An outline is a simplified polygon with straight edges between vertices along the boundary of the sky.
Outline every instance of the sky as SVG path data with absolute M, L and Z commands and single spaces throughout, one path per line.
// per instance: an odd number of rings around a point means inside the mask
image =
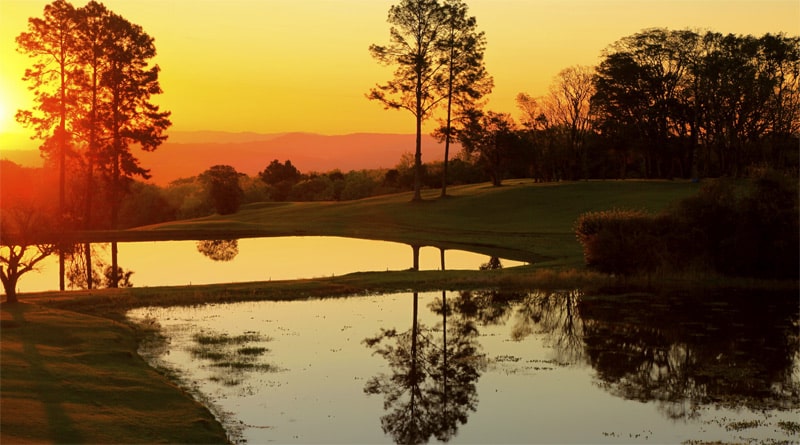
M 173 131 L 209 130 L 264 133 L 309 132 L 333 135 L 356 133 L 414 133 L 414 117 L 404 110 L 384 110 L 382 105 L 364 97 L 371 87 L 391 79 L 393 68 L 380 65 L 369 55 L 369 45 L 389 43 L 388 9 L 400 0 L 104 0 L 105 6 L 141 27 L 154 38 L 158 54 L 152 61 L 161 67 L 160 81 L 164 93 L 153 98 L 153 102 L 172 112 Z M 543 96 L 559 71 L 572 65 L 597 65 L 605 48 L 619 39 L 647 28 L 692 29 L 760 36 L 768 32 L 800 35 L 800 0 L 465 0 L 487 38 L 486 67 L 496 83 L 486 108 L 519 116 L 514 99 L 519 92 Z M 31 133 L 12 119 L 17 109 L 31 108 L 32 93 L 20 79 L 32 60 L 16 51 L 15 36 L 26 30 L 28 17 L 41 17 L 46 0 L 0 0 L 0 149 L 11 133 Z M 85 5 L 85 0 L 72 0 L 75 6 Z M 426 125 L 426 131 L 433 129 L 433 122 Z

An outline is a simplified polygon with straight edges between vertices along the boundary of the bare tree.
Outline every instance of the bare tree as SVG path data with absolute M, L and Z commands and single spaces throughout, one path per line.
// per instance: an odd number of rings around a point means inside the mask
M 587 162 L 585 148 L 585 141 L 591 126 L 591 111 L 590 106 L 591 98 L 594 93 L 593 80 L 593 68 L 588 66 L 573 66 L 559 72 L 550 88 L 548 110 L 550 115 L 548 119 L 551 123 L 563 127 L 566 133 L 568 152 L 571 158 L 580 162 L 575 172 L 583 178 L 587 178 Z

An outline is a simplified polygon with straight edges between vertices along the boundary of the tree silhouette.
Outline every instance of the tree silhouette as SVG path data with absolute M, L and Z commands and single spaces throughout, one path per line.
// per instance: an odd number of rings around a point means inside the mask
M 271 197 L 274 201 L 287 201 L 294 185 L 298 183 L 303 177 L 299 170 L 294 166 L 290 160 L 286 160 L 282 165 L 276 158 L 262 171 L 258 174 L 262 181 L 273 187 L 270 193 Z
M 6 300 L 9 304 L 18 302 L 17 291 L 17 282 L 22 275 L 34 269 L 36 265 L 57 250 L 57 243 L 44 243 L 37 240 L 41 235 L 45 234 L 50 222 L 42 211 L 29 204 L 21 204 L 5 207 L 0 215 L 0 225 L 3 231 L 3 236 L 0 240 L 0 276 L 6 295 Z
M 416 127 L 414 185 L 414 201 L 421 201 L 422 165 L 421 159 L 422 125 L 443 98 L 440 93 L 446 80 L 444 73 L 446 62 L 441 53 L 442 39 L 446 33 L 448 15 L 437 0 L 402 0 L 399 5 L 394 5 L 389 9 L 388 20 L 390 24 L 390 42 L 387 46 L 371 45 L 369 49 L 372 56 L 382 64 L 396 66 L 393 79 L 370 90 L 367 98 L 383 103 L 386 109 L 404 109 L 410 111 L 415 118 Z
M 66 181 L 67 159 L 70 148 L 70 132 L 74 120 L 73 107 L 75 103 L 76 78 L 80 75 L 77 58 L 78 44 L 75 40 L 77 24 L 75 8 L 65 0 L 57 0 L 45 6 L 43 18 L 28 18 L 28 31 L 20 34 L 16 39 L 19 51 L 34 59 L 32 67 L 26 69 L 23 79 L 31 84 L 30 89 L 34 91 L 35 105 L 34 110 L 19 110 L 16 115 L 16 120 L 24 125 L 34 127 L 34 138 L 45 141 L 40 149 L 58 164 L 59 176 L 59 190 L 58 209 L 59 219 L 62 223 L 69 220 L 66 216 Z M 61 290 L 65 290 L 65 254 L 60 252 L 59 271 L 59 285 Z
M 491 178 L 493 186 L 501 186 L 508 162 L 515 156 L 521 145 L 513 118 L 508 114 L 489 111 L 485 113 L 481 110 L 473 109 L 464 114 L 462 129 L 459 133 L 459 139 L 466 151 L 471 154 L 477 154 L 479 163 L 483 164 Z
M 231 165 L 214 165 L 200 175 L 200 180 L 206 187 L 215 209 L 221 215 L 232 214 L 237 212 L 240 206 L 243 195 L 243 191 L 239 185 L 239 178 L 240 174 Z
M 477 18 L 468 16 L 468 6 L 460 0 L 446 0 L 443 6 L 447 17 L 445 24 L 445 34 L 440 43 L 447 70 L 446 88 L 444 92 L 447 102 L 445 124 L 436 132 L 445 143 L 445 147 L 442 176 L 442 197 L 446 196 L 449 151 L 451 140 L 455 135 L 452 124 L 452 115 L 454 102 L 459 112 L 475 107 L 477 101 L 491 92 L 493 81 L 486 70 L 483 58 L 486 42 L 484 33 L 477 31 Z
M 83 163 L 86 174 L 84 209 L 84 228 L 91 228 L 93 199 L 95 191 L 94 172 L 96 166 L 105 180 L 105 207 L 109 208 L 110 220 L 106 227 L 118 228 L 119 206 L 127 186 L 134 176 L 149 177 L 147 170 L 141 167 L 130 149 L 135 146 L 147 151 L 155 150 L 167 137 L 162 133 L 170 125 L 168 112 L 161 111 L 150 100 L 151 96 L 162 93 L 158 82 L 159 66 L 149 66 L 149 62 L 156 54 L 153 39 L 138 27 L 94 1 L 77 10 L 64 0 L 56 0 L 45 8 L 45 18 L 29 18 L 29 30 L 16 38 L 20 49 L 35 59 L 32 67 L 26 70 L 25 79 L 31 82 L 38 106 L 34 109 L 17 113 L 18 121 L 35 127 L 37 138 L 46 139 L 45 150 L 52 150 L 53 146 L 58 154 L 60 169 L 60 194 L 59 219 L 66 222 L 64 200 L 67 148 L 84 148 L 82 158 L 75 149 L 76 162 Z M 116 243 L 112 243 L 112 276 L 118 269 L 116 262 Z M 58 125 L 53 137 L 48 136 L 56 121 Z M 61 289 L 65 269 L 61 266 Z M 94 282 L 89 275 L 87 282 Z
M 585 360 L 584 342 L 584 322 L 579 311 L 582 293 L 576 290 L 544 291 L 533 292 L 520 299 L 515 314 L 516 321 L 512 329 L 511 338 L 517 341 L 535 333 L 544 333 L 546 340 L 557 355 L 556 359 L 561 363 L 579 363 Z

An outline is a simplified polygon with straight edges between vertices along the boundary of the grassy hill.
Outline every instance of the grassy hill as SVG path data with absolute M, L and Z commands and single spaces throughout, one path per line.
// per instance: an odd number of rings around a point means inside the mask
M 484 184 L 449 187 L 450 196 L 441 200 L 438 190 L 426 191 L 423 202 L 412 203 L 410 192 L 345 202 L 258 203 L 244 207 L 236 214 L 168 223 L 136 229 L 136 238 L 226 238 L 280 235 L 326 235 L 388 240 L 411 244 L 463 249 L 519 260 L 533 262 L 542 266 L 579 266 L 582 262 L 582 253 L 572 230 L 574 222 L 580 214 L 589 211 L 616 208 L 635 208 L 656 212 L 696 191 L 699 185 L 684 181 L 595 181 L 540 184 L 525 180 L 513 180 L 498 188 Z

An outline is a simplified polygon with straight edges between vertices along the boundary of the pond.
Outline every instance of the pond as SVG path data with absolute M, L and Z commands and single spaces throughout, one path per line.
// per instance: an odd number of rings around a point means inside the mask
M 137 287 L 280 280 L 326 277 L 356 272 L 410 269 L 414 264 L 412 247 L 401 243 L 338 237 L 283 237 L 249 238 L 234 240 L 133 242 L 118 243 L 120 268 L 133 272 L 129 281 Z M 52 255 L 37 270 L 22 275 L 18 284 L 19 293 L 58 290 L 58 258 Z M 489 256 L 461 250 L 444 250 L 445 267 L 450 270 L 467 269 L 474 270 L 491 260 Z M 436 270 L 442 268 L 441 249 L 428 246 L 419 249 L 419 270 Z M 108 244 L 92 244 L 95 267 L 110 264 L 110 249 Z M 502 266 L 509 267 L 525 264 L 521 262 L 502 259 Z M 82 267 L 82 255 L 76 255 L 78 262 L 68 264 L 68 269 Z M 95 279 L 102 274 L 95 272 Z
M 141 308 L 129 312 L 129 318 L 160 327 L 161 336 L 146 344 L 141 353 L 152 365 L 173 370 L 198 398 L 218 414 L 235 441 L 251 443 L 699 443 L 800 443 L 800 358 L 797 295 L 760 294 L 587 296 L 578 291 L 509 293 L 448 291 L 275 302 L 251 302 L 193 307 Z

